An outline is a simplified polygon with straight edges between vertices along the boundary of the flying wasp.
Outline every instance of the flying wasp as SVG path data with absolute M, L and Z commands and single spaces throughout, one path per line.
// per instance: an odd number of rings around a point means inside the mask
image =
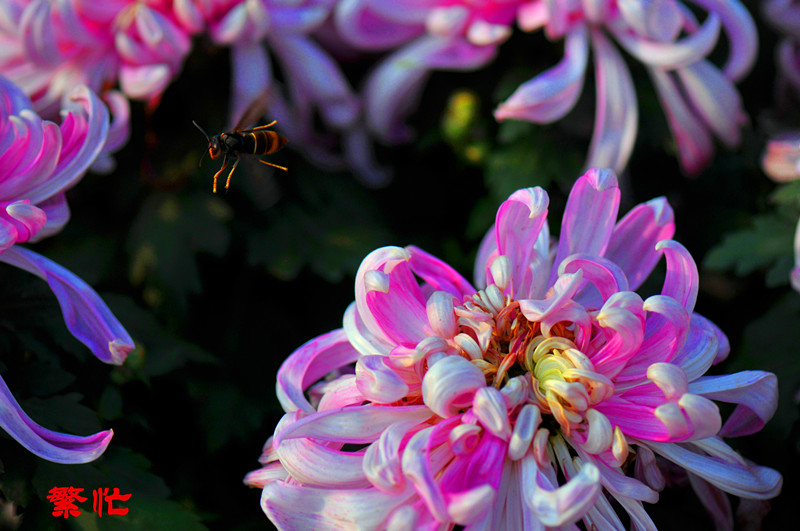
M 208 140 L 208 152 L 212 160 L 223 157 L 222 167 L 214 176 L 213 193 L 217 193 L 217 183 L 218 177 L 228 166 L 232 160 L 233 164 L 226 181 L 225 190 L 229 188 L 231 177 L 240 161 L 240 157 L 246 155 L 250 156 L 267 155 L 274 153 L 283 147 L 289 140 L 276 132 L 268 129 L 277 123 L 277 121 L 250 129 L 243 129 L 244 126 L 255 122 L 263 115 L 266 109 L 266 98 L 260 96 L 250 104 L 233 130 L 210 137 L 194 120 L 193 123 Z M 281 166 L 259 159 L 257 160 L 262 163 L 288 172 L 286 167 Z

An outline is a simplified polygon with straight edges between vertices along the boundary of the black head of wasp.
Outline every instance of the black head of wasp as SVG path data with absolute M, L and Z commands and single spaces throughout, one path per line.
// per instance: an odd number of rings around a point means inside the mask
M 214 175 L 213 193 L 217 192 L 217 178 L 228 166 L 232 160 L 233 164 L 226 181 L 225 190 L 229 188 L 231 177 L 243 155 L 253 156 L 273 154 L 281 148 L 289 141 L 285 137 L 274 131 L 269 130 L 277 121 L 250 129 L 243 129 L 244 126 L 255 122 L 265 113 L 267 96 L 265 94 L 253 101 L 245 111 L 237 124 L 232 131 L 218 134 L 211 137 L 193 120 L 193 124 L 201 131 L 208 141 L 208 151 L 212 160 L 223 156 L 222 168 Z M 261 163 L 286 171 L 287 168 L 259 159 Z

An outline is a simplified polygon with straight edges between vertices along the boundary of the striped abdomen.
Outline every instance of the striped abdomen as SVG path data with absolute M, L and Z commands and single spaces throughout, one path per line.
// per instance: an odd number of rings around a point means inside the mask
M 282 148 L 288 141 L 285 137 L 274 131 L 262 130 L 264 131 L 240 132 L 242 139 L 242 146 L 240 151 L 247 154 L 262 155 L 272 154 Z

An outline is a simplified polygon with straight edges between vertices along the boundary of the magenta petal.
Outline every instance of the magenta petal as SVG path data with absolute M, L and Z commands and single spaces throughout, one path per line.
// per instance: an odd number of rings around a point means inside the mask
M 667 262 L 667 273 L 662 290 L 662 294 L 673 298 L 686 308 L 689 313 L 693 310 L 696 302 L 699 285 L 699 277 L 697 267 L 691 255 L 683 245 L 673 240 L 663 240 L 656 245 L 656 251 L 664 250 Z
M 539 123 L 549 123 L 560 119 L 573 108 L 581 92 L 588 58 L 588 45 L 586 26 L 579 25 L 567 35 L 564 58 L 559 64 L 523 84 L 503 103 L 494 112 L 495 118 L 500 121 L 510 118 L 527 120 Z
M 16 246 L 0 254 L 0 260 L 25 270 L 47 281 L 57 298 L 61 308 L 67 327 L 74 336 L 91 349 L 95 356 L 104 362 L 119 365 L 123 363 L 127 355 L 134 347 L 133 341 L 105 304 L 88 284 L 61 266 L 29 250 Z
M 574 273 L 579 270 L 583 270 L 583 279 L 594 285 L 600 295 L 601 304 L 608 300 L 612 295 L 622 291 L 628 291 L 628 282 L 623 271 L 613 262 L 601 257 L 581 253 L 571 255 L 561 262 L 557 274 Z
M 339 1 L 334 11 L 336 27 L 342 38 L 352 45 L 360 49 L 375 50 L 393 49 L 407 42 L 423 32 L 423 24 L 408 24 L 398 23 L 384 17 L 372 10 L 369 1 L 353 0 Z
M 597 86 L 597 107 L 593 134 L 586 166 L 591 167 L 610 168 L 621 172 L 626 166 L 634 145 L 638 123 L 638 108 L 636 96 L 630 73 L 621 56 L 616 49 L 600 31 L 593 30 L 591 34 L 594 51 Z
M 612 170 L 590 169 L 574 185 L 570 194 L 564 214 L 555 263 L 558 264 L 567 257 L 577 252 L 602 256 L 610 239 L 617 216 L 620 197 L 616 176 Z M 551 283 L 554 279 L 556 270 L 551 275 Z
M 437 291 L 444 291 L 459 299 L 473 295 L 477 290 L 463 277 L 454 269 L 446 263 L 432 255 L 415 246 L 407 246 L 406 250 L 409 254 L 409 262 L 414 273 L 426 282 L 432 288 Z
M 338 329 L 311 340 L 300 347 L 287 358 L 278 371 L 276 388 L 279 401 L 286 412 L 290 412 L 300 409 L 308 413 L 312 413 L 316 411 L 306 398 L 304 392 L 314 383 L 330 372 L 356 361 L 360 354 L 351 346 L 343 330 Z
M 76 184 L 86 170 L 99 154 L 105 143 L 109 126 L 109 117 L 107 108 L 92 91 L 85 86 L 79 86 L 72 91 L 62 110 L 67 113 L 61 126 L 63 141 L 62 152 L 54 173 L 45 181 L 26 193 L 26 197 L 36 204 L 56 194 L 67 190 Z
M 760 371 L 745 371 L 729 375 L 702 377 L 690 384 L 690 392 L 715 400 L 737 404 L 736 408 L 727 420 L 720 433 L 723 437 L 732 437 L 748 435 L 759 431 L 774 414 L 777 408 L 778 400 L 778 385 L 777 378 L 774 374 Z
M 665 198 L 657 198 L 645 203 L 637 205 L 618 222 L 613 231 L 604 256 L 619 265 L 623 270 L 632 290 L 637 289 L 653 270 L 661 255 L 655 248 L 657 242 L 666 239 L 670 239 L 674 234 L 675 228 L 673 211 Z
M 530 266 L 532 254 L 535 252 L 534 245 L 547 218 L 549 199 L 546 192 L 539 187 L 515 191 L 501 206 L 497 212 L 494 232 L 497 245 L 497 252 L 510 260 L 511 272 L 511 294 L 516 297 L 522 296 L 529 291 L 528 287 L 531 282 Z
M 38 456 L 57 463 L 72 464 L 86 463 L 97 459 L 105 450 L 113 435 L 111 430 L 100 432 L 90 436 L 82 437 L 64 434 L 49 430 L 40 426 L 27 416 L 13 396 L 4 381 L 0 377 L 0 426 L 10 435 L 27 449 Z
M 654 408 L 636 404 L 617 398 L 613 398 L 595 406 L 597 410 L 605 415 L 614 426 L 619 426 L 625 435 L 629 437 L 634 437 L 650 441 L 670 441 L 670 436 L 665 426 L 656 418 Z

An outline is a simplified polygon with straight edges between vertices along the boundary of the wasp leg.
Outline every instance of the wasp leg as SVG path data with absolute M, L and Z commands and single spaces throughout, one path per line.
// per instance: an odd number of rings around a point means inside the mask
M 221 168 L 220 169 L 214 176 L 213 187 L 212 191 L 215 193 L 217 192 L 217 180 L 219 175 L 227 168 L 228 160 L 227 154 L 226 154 L 223 159 L 223 163 Z M 238 158 L 237 161 L 238 163 Z
M 241 159 L 237 158 L 236 157 L 236 161 L 235 161 L 231 170 L 228 176 L 225 187 L 226 191 L 229 187 L 230 181 L 233 174 L 238 164 Z
M 276 168 L 281 169 L 285 171 L 287 171 L 289 170 L 285 167 L 274 164 L 260 159 L 257 160 L 262 163 Z
M 275 120 L 269 124 L 253 128 L 254 129 L 250 129 L 250 131 L 254 131 L 268 128 L 276 124 L 277 122 L 277 120 Z

